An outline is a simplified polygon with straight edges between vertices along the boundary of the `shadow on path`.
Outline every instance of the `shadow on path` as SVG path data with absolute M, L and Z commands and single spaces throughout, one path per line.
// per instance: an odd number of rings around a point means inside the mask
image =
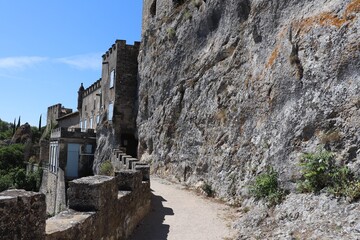
M 147 216 L 139 225 L 135 230 L 133 234 L 130 238 L 132 240 L 166 240 L 169 232 L 170 226 L 163 223 L 166 215 L 174 215 L 173 209 L 169 208 L 163 206 L 162 202 L 166 202 L 166 199 L 160 196 L 156 195 L 152 193 L 152 200 L 150 213 Z

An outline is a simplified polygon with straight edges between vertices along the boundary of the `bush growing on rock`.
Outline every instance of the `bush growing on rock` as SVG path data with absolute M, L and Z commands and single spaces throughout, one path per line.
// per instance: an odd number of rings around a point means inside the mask
M 351 202 L 358 200 L 360 197 L 360 180 L 355 178 L 353 174 L 347 166 L 340 166 L 336 165 L 334 160 L 335 154 L 324 149 L 320 149 L 314 153 L 305 153 L 302 158 L 302 161 L 300 165 L 302 168 L 303 180 L 299 183 L 298 188 L 301 192 L 313 192 L 317 193 L 324 189 L 330 193 L 337 197 L 346 197 Z
M 285 195 L 285 191 L 284 190 L 280 188 L 278 180 L 278 173 L 271 167 L 269 167 L 266 172 L 261 174 L 256 177 L 254 182 L 250 187 L 250 193 L 257 199 L 255 200 L 264 199 L 270 204 L 270 206 L 278 204 L 282 201 Z

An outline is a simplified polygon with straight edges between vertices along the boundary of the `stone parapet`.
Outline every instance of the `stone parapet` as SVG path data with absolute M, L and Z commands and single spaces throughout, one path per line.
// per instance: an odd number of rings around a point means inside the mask
M 118 189 L 120 190 L 118 191 L 132 191 L 139 188 L 141 184 L 142 180 L 142 173 L 138 171 L 126 170 L 123 171 L 115 172 L 115 177 Z
M 142 181 L 143 177 L 141 171 L 121 171 L 116 173 L 116 177 L 100 176 L 86 177 L 70 182 L 70 187 L 68 191 L 69 199 L 69 210 L 61 213 L 47 220 L 46 225 L 46 240 L 65 239 L 75 239 L 79 240 L 92 239 L 102 239 L 106 240 L 115 239 L 127 239 L 131 234 L 137 225 L 150 210 L 151 196 L 149 181 Z
M 69 204 L 69 208 L 79 211 L 98 211 L 104 208 L 112 201 L 116 198 L 117 194 L 117 190 L 115 184 L 115 179 L 112 177 L 97 175 L 99 176 L 93 176 L 81 178 L 73 181 L 69 182 L 68 197 Z
M 45 238 L 45 226 L 46 212 L 45 195 L 40 193 L 30 192 L 23 190 L 9 190 L 0 193 L 0 239 L 16 239 L 29 240 L 38 239 L 40 240 Z
M 23 190 L 10 190 L 0 193 L 0 239 L 43 240 L 75 239 L 77 240 L 100 239 L 107 240 L 114 239 L 121 240 L 129 237 L 137 225 L 145 216 L 149 212 L 151 200 L 150 181 L 142 181 L 143 177 L 141 171 L 128 171 L 117 172 L 115 177 L 103 176 L 99 175 L 95 176 L 81 178 L 70 182 L 67 193 L 69 201 L 69 208 L 55 216 L 46 220 L 46 210 L 45 195 L 41 193 L 28 192 Z

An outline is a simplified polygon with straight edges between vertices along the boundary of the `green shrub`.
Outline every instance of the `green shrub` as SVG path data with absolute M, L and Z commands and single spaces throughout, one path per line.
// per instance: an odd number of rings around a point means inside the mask
M 336 166 L 334 159 L 334 154 L 330 152 L 320 148 L 317 152 L 313 153 L 307 153 L 303 155 L 302 159 L 302 163 L 300 165 L 302 168 L 303 180 L 299 183 L 298 187 L 301 192 L 314 192 L 316 193 L 323 189 L 337 197 L 345 197 L 351 202 L 355 201 L 360 199 L 360 179 L 355 179 L 353 174 L 348 167 L 344 166 Z
M 359 200 L 360 198 L 360 181 L 358 180 L 357 180 L 350 182 L 348 185 L 344 186 L 344 188 L 342 192 L 343 195 L 346 196 L 349 201 L 349 202 L 353 202 Z
M 254 182 L 250 187 L 250 193 L 257 199 L 255 200 L 264 199 L 271 205 L 274 205 L 280 203 L 283 199 L 285 195 L 285 191 L 279 187 L 278 178 L 278 173 L 271 167 L 269 168 L 268 168 L 266 172 L 261 174 L 256 177 Z
M 39 169 L 39 170 L 29 173 L 26 177 L 26 182 L 23 188 L 28 191 L 39 191 L 41 185 L 42 175 L 42 169 Z
M 102 175 L 113 176 L 114 174 L 114 169 L 111 162 L 109 160 L 104 162 L 100 164 L 99 174 Z
M 301 192 L 317 192 L 324 188 L 324 187 L 329 186 L 332 182 L 332 175 L 335 173 L 334 154 L 330 152 L 323 149 L 319 149 L 316 153 L 305 153 L 302 157 L 302 161 L 300 165 L 302 168 L 301 172 L 302 172 L 304 180 L 300 183 L 298 187 Z
M 0 192 L 1 192 L 8 189 L 13 185 L 13 181 L 10 175 L 0 175 Z
M 24 164 L 23 165 L 24 159 L 24 145 L 20 144 L 14 144 L 12 145 L 0 147 L 0 169 L 3 170 L 9 170 L 9 169 L 21 166 L 21 168 Z

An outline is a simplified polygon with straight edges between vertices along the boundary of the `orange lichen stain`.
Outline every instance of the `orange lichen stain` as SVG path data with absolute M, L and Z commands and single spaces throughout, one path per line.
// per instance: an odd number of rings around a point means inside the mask
M 275 48 L 271 54 L 267 62 L 266 66 L 267 68 L 272 67 L 275 62 L 275 61 L 279 54 L 279 48 L 278 46 L 276 47 Z
M 320 25 L 325 26 L 336 26 L 338 28 L 342 26 L 347 20 L 343 18 L 340 18 L 336 15 L 328 13 L 324 13 L 320 15 L 318 20 Z
M 353 0 L 348 4 L 344 13 L 342 16 L 339 16 L 330 12 L 324 12 L 318 15 L 307 18 L 299 22 L 295 23 L 295 27 L 296 25 L 301 31 L 306 32 L 310 30 L 314 25 L 318 25 L 327 27 L 332 26 L 339 28 L 345 24 L 346 23 L 354 19 L 353 13 L 357 13 L 360 12 L 360 0 Z
M 347 20 L 343 18 L 339 18 L 337 15 L 327 12 L 323 13 L 319 15 L 307 18 L 296 24 L 300 30 L 305 32 L 309 31 L 314 25 L 327 26 L 336 26 L 334 27 L 340 28 Z
M 347 6 L 344 14 L 344 18 L 348 18 L 352 13 L 359 13 L 360 11 L 360 0 L 354 0 L 350 2 Z

